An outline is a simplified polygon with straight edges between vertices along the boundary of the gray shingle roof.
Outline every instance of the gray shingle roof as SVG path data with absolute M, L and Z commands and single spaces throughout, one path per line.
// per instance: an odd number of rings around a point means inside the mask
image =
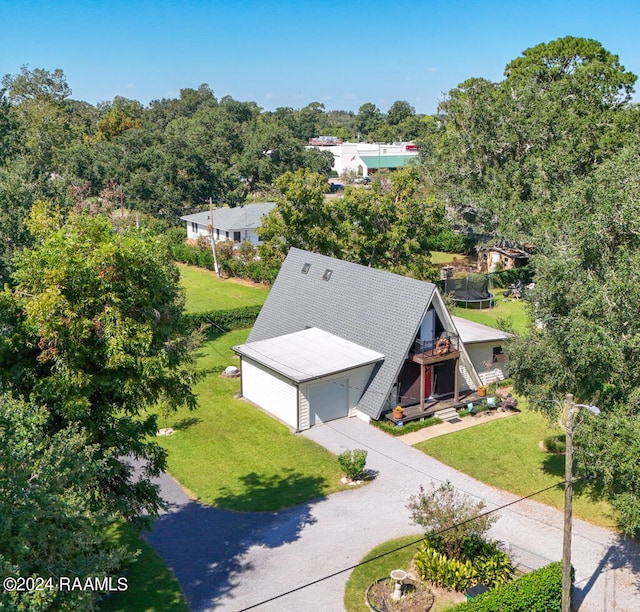
M 435 285 L 371 268 L 292 248 L 286 259 L 248 338 L 248 343 L 292 333 L 311 327 L 316 327 L 382 354 L 386 357 L 357 406 L 361 411 L 373 418 L 379 418 L 385 401 L 416 335 L 420 324 L 436 290 Z M 330 280 L 322 280 L 326 270 L 332 270 Z M 303 274 L 302 269 L 305 264 L 310 264 L 308 272 Z
M 232 208 L 215 208 L 213 211 L 214 227 L 224 231 L 229 231 L 245 229 L 257 229 L 261 224 L 261 217 L 268 213 L 277 205 L 273 202 L 258 203 L 249 204 Z M 182 221 L 193 222 L 206 227 L 209 223 L 209 210 L 181 217 Z

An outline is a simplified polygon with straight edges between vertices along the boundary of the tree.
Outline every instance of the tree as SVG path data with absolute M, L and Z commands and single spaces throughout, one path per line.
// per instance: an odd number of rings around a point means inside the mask
M 571 185 L 557 202 L 554 214 L 536 234 L 537 251 L 532 261 L 535 271 L 535 289 L 529 293 L 530 308 L 539 325 L 527 334 L 514 340 L 509 350 L 510 370 L 516 390 L 534 399 L 533 404 L 555 417 L 554 403 L 546 400 L 560 400 L 567 393 L 574 393 L 577 402 L 597 405 L 602 411 L 602 416 L 586 418 L 576 435 L 579 463 L 583 471 L 599 475 L 593 490 L 608 498 L 618 511 L 621 528 L 629 534 L 640 530 L 638 473 L 633 436 L 637 434 L 638 402 L 640 395 L 640 375 L 637 365 L 640 355 L 640 218 L 638 207 L 640 200 L 640 161 L 637 144 L 625 148 L 590 175 Z
M 49 435 L 71 426 L 83 428 L 96 462 L 107 460 L 94 501 L 96 506 L 134 518 L 146 513 L 154 514 L 161 505 L 157 489 L 146 477 L 158 475 L 165 466 L 165 452 L 153 439 L 156 429 L 155 417 L 144 410 L 155 403 L 170 409 L 183 405 L 195 407 L 196 402 L 190 384 L 196 379 L 191 354 L 193 339 L 185 333 L 182 317 L 184 298 L 178 283 L 179 274 L 161 240 L 140 232 L 116 233 L 107 218 L 74 213 L 59 227 L 60 213 L 41 204 L 33 210 L 28 225 L 38 241 L 35 247 L 23 251 L 16 259 L 15 290 L 6 290 L 0 303 L 0 379 L 5 390 L 47 407 L 50 414 Z M 128 457 L 136 457 L 146 464 L 141 480 L 133 480 Z
M 626 136 L 618 116 L 627 112 L 629 99 L 636 77 L 621 66 L 618 59 L 594 40 L 566 37 L 527 50 L 506 67 L 504 80 L 497 84 L 481 79 L 470 79 L 451 91 L 440 107 L 441 123 L 430 145 L 421 150 L 429 175 L 461 217 L 479 229 L 513 240 L 529 241 L 538 222 L 547 216 L 560 192 L 577 177 L 586 176 L 624 144 Z
M 31 100 L 45 99 L 51 102 L 61 102 L 70 96 L 72 92 L 67 83 L 66 78 L 62 70 L 58 68 L 52 72 L 42 69 L 29 70 L 28 65 L 23 65 L 19 74 L 15 75 L 6 74 L 2 80 L 3 87 L 7 89 L 11 101 L 19 103 Z
M 436 548 L 451 558 L 462 558 L 465 540 L 472 538 L 482 539 L 486 534 L 491 526 L 497 519 L 497 514 L 483 514 L 486 505 L 483 501 L 475 502 L 466 495 L 455 490 L 451 483 L 448 481 L 437 486 L 433 484 L 428 488 L 421 486 L 418 493 L 410 496 L 407 506 L 411 513 L 412 521 L 424 529 L 430 545 Z
M 329 190 L 329 185 L 325 177 L 305 169 L 301 169 L 294 172 L 286 172 L 275 181 L 282 196 L 276 200 L 277 205 L 262 221 L 258 234 L 263 243 L 259 247 L 260 256 L 269 264 L 279 268 L 291 246 L 329 255 L 340 253 L 336 234 L 337 226 L 332 205 L 324 200 L 324 196 Z
M 373 181 L 369 189 L 347 188 L 344 197 L 335 202 L 335 218 L 340 225 L 335 231 L 339 238 L 341 258 L 365 265 L 409 275 L 425 280 L 434 280 L 436 272 L 431 263 L 429 240 L 441 230 L 444 217 L 444 208 L 421 183 L 418 170 L 412 166 L 393 172 L 388 179 Z
M 373 103 L 366 103 L 361 105 L 355 118 L 354 123 L 356 134 L 365 137 L 383 124 L 384 120 L 382 113 Z
M 368 266 L 384 269 L 426 280 L 433 280 L 436 272 L 432 265 L 428 245 L 430 238 L 441 230 L 444 213 L 442 206 L 421 186 L 417 169 L 407 168 L 396 171 L 385 181 L 374 181 L 369 189 L 347 188 L 344 197 L 326 201 L 324 195 L 328 190 L 328 182 L 320 175 L 304 170 L 282 175 L 276 182 L 283 195 L 277 206 L 263 221 L 259 234 L 264 243 L 259 247 L 261 257 L 277 268 L 291 247 L 296 247 Z
M 109 513 L 95 508 L 94 497 L 99 494 L 99 482 L 109 470 L 108 463 L 116 458 L 110 455 L 100 456 L 99 448 L 92 444 L 83 429 L 76 425 L 52 426 L 53 416 L 41 407 L 0 394 L 0 530 L 3 536 L 0 542 L 0 573 L 5 576 L 51 580 L 51 588 L 31 589 L 25 592 L 7 589 L 0 592 L 0 608 L 35 611 L 91 609 L 98 594 L 88 589 L 60 590 L 52 587 L 59 576 L 100 577 L 116 574 L 125 557 L 125 551 L 112 547 L 106 528 L 115 520 Z
M 392 126 L 397 126 L 407 119 L 415 115 L 415 109 L 406 101 L 402 101 L 398 100 L 393 103 L 387 114 L 387 123 Z

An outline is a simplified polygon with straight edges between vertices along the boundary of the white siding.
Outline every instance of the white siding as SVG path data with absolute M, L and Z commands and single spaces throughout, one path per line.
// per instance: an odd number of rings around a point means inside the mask
M 295 429 L 298 429 L 298 390 L 296 385 L 281 375 L 255 362 L 243 357 L 241 362 L 242 390 L 243 397 L 253 402 L 271 414 Z
M 192 240 L 197 240 L 201 236 L 209 237 L 210 233 L 207 226 L 205 226 L 188 221 L 187 224 L 187 239 Z M 193 228 L 194 224 L 196 227 L 195 231 Z
M 483 384 L 488 384 L 508 378 L 508 362 L 493 362 L 493 348 L 501 346 L 500 342 L 490 342 L 488 343 L 476 343 L 466 346 L 467 351 L 472 362 Z M 490 367 L 488 369 L 485 362 L 489 363 Z

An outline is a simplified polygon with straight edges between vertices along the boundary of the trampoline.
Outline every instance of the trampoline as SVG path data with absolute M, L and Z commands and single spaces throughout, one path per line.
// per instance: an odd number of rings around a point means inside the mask
M 455 305 L 463 306 L 466 308 L 490 308 L 496 305 L 494 295 L 491 291 L 491 282 L 490 275 L 470 275 L 463 278 L 453 279 L 454 278 L 446 279 L 445 284 L 445 293 L 450 294 Z

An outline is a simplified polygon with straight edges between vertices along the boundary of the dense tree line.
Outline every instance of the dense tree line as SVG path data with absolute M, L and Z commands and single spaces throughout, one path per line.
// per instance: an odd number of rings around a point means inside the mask
M 640 465 L 637 460 L 640 441 L 639 327 L 640 213 L 640 119 L 638 107 L 630 103 L 636 76 L 625 69 L 617 57 L 595 40 L 567 37 L 528 49 L 506 66 L 503 80 L 496 83 L 472 77 L 452 90 L 441 104 L 437 125 L 422 143 L 423 169 L 458 224 L 506 241 L 532 245 L 536 288 L 528 293 L 532 318 L 538 323 L 525 335 L 514 340 L 510 348 L 510 368 L 517 390 L 529 396 L 532 404 L 557 419 L 557 405 L 571 392 L 579 403 L 596 404 L 603 411 L 599 418 L 587 418 L 577 431 L 579 443 L 578 459 L 584 472 L 598 476 L 590 485 L 593 494 L 610 500 L 618 511 L 621 528 L 628 533 L 640 532 Z
M 142 211 L 177 225 L 180 216 L 200 209 L 208 199 L 233 206 L 257 192 L 272 192 L 275 179 L 286 172 L 305 168 L 327 176 L 333 160 L 330 154 L 304 148 L 310 137 L 334 134 L 345 139 L 395 140 L 421 137 L 428 123 L 406 102 L 396 101 L 385 115 L 372 104 L 364 104 L 359 113 L 326 110 L 317 101 L 299 109 L 279 108 L 272 112 L 263 111 L 253 102 L 242 102 L 226 96 L 218 100 L 208 85 L 182 89 L 178 98 L 154 100 L 146 107 L 134 100 L 118 97 L 112 101 L 93 105 L 71 99 L 72 92 L 62 70 L 30 69 L 24 65 L 19 73 L 3 77 L 0 92 L 0 222 L 7 237 L 0 247 L 0 279 L 6 280 L 10 258 L 15 248 L 28 242 L 23 221 L 32 203 L 39 198 L 66 208 L 77 205 L 86 206 L 98 201 L 109 210 L 121 207 Z

